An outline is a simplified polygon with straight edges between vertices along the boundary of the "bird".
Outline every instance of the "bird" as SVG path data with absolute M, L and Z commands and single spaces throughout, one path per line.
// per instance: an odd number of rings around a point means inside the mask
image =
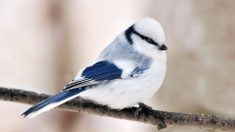
M 44 100 L 33 106 L 21 114 L 22 116 L 31 118 L 56 107 L 64 103 L 77 97 L 90 100 L 98 104 L 106 106 L 110 108 L 119 110 L 137 105 L 143 101 L 147 100 L 157 92 L 161 86 L 165 77 L 166 71 L 166 64 L 167 60 L 166 55 L 166 51 L 168 48 L 165 43 L 165 36 L 162 25 L 158 21 L 151 17 L 145 17 L 130 26 L 124 31 L 119 34 L 100 54 L 97 59 L 86 67 L 79 71 L 73 80 L 66 85 L 64 87 L 59 93 Z

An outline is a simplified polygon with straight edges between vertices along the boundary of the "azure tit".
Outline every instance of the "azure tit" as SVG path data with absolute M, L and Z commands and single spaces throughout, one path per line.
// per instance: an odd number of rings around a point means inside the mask
M 55 95 L 33 106 L 24 112 L 22 116 L 26 116 L 33 117 L 41 113 L 49 110 L 77 97 L 79 97 L 93 101 L 99 104 L 107 106 L 114 109 L 122 109 L 127 107 L 131 107 L 151 97 L 161 86 L 165 76 L 166 70 L 166 53 L 167 47 L 165 44 L 165 37 L 163 29 L 159 22 L 152 18 L 147 17 L 138 21 L 116 37 L 101 53 L 95 61 L 80 71 L 71 82 L 66 85 L 62 91 Z

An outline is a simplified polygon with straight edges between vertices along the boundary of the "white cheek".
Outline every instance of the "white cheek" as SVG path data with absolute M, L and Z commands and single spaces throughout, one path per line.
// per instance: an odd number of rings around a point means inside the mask
M 114 61 L 114 64 L 119 68 L 122 70 L 123 70 L 122 75 L 121 77 L 124 78 L 130 77 L 129 76 L 132 71 L 133 71 L 134 67 L 134 63 L 132 61 L 128 60 L 121 59 L 119 60 Z
M 145 42 L 144 40 L 137 38 L 136 37 L 137 42 L 136 40 L 133 46 L 134 46 L 134 50 L 135 49 L 139 52 L 147 56 L 152 57 L 156 56 L 158 52 L 158 51 L 157 47 L 154 46 Z
M 135 39 L 133 46 L 134 46 L 134 49 L 140 53 L 145 55 L 151 58 L 156 59 L 162 61 L 166 61 L 166 53 L 165 51 L 161 51 L 157 49 L 159 48 L 155 46 L 147 43 L 143 40 L 137 37 L 133 37 L 133 39 Z

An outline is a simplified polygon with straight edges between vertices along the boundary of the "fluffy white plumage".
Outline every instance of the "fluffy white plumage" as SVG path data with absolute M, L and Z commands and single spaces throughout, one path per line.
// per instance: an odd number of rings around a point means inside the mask
M 26 111 L 21 115 L 26 116 L 33 117 L 41 113 L 51 109 L 72 99 L 78 96 L 83 97 L 81 98 L 92 100 L 100 104 L 108 106 L 115 109 L 121 109 L 132 106 L 151 97 L 160 87 L 165 76 L 166 68 L 166 52 L 167 48 L 165 45 L 165 36 L 162 27 L 159 22 L 152 18 L 144 18 L 133 25 L 116 37 L 110 45 L 104 49 L 96 61 L 79 72 L 73 81 L 68 84 L 62 92 L 44 101 L 37 104 Z
M 110 84 L 101 85 L 97 87 L 94 89 L 90 89 L 83 92 L 79 95 L 83 98 L 92 100 L 100 104 L 104 104 L 107 105 L 112 108 L 117 109 L 122 109 L 126 107 L 130 107 L 135 105 L 136 104 L 149 98 L 159 89 L 163 81 L 165 75 L 166 69 L 166 67 L 164 63 L 158 61 L 154 61 L 152 65 L 152 68 L 151 68 L 142 75 L 141 76 L 120 81 L 115 81 L 108 83 Z

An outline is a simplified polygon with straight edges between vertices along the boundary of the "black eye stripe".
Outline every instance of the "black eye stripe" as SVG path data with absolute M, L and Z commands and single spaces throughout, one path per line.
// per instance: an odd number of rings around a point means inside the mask
M 131 37 L 132 34 L 136 34 L 138 36 L 142 39 L 146 41 L 146 42 L 154 45 L 159 47 L 159 44 L 157 43 L 152 39 L 141 34 L 134 29 L 134 25 L 133 25 L 127 29 L 125 33 L 125 36 L 127 40 L 130 44 L 133 44 L 133 41 Z
M 142 36 L 143 37 L 140 36 L 142 39 L 151 44 L 158 45 L 155 41 L 148 37 Z
M 147 42 L 156 46 L 159 46 L 158 43 L 157 43 L 152 39 L 141 34 L 134 30 L 133 33 L 137 35 L 141 38 Z

